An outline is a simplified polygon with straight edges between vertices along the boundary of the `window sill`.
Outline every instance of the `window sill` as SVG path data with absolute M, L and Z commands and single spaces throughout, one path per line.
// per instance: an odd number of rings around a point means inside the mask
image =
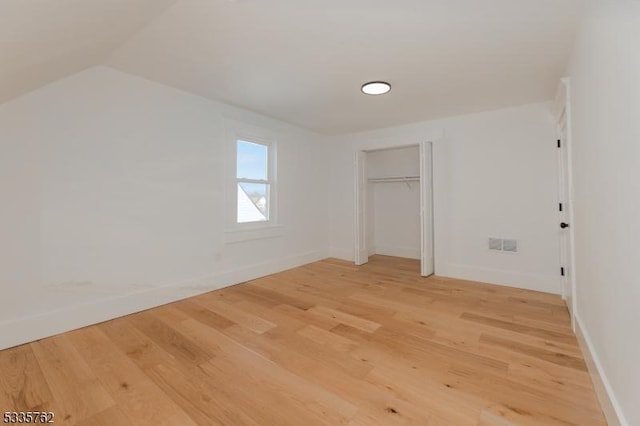
M 225 231 L 225 243 L 230 244 L 248 241 L 272 238 L 280 237 L 284 235 L 284 225 L 266 225 L 266 226 L 246 228 L 233 229 Z

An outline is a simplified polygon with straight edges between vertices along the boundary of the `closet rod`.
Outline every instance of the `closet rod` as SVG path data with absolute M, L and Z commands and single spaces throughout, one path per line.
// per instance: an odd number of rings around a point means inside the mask
M 374 183 L 395 182 L 404 182 L 419 181 L 421 177 L 417 176 L 406 176 L 404 177 L 396 177 L 374 178 L 370 178 L 369 177 L 368 182 Z

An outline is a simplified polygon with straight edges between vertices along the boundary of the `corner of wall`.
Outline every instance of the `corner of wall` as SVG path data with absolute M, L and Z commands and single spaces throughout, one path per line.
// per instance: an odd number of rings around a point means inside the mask
M 335 258 L 347 261 L 349 261 L 353 262 L 354 260 L 354 254 L 352 249 L 341 248 L 335 247 L 331 247 L 329 251 L 329 256 Z

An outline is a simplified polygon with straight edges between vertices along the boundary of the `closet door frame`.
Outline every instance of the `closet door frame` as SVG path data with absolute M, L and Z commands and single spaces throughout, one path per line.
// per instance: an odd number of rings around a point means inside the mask
M 356 151 L 354 158 L 354 169 L 355 215 L 355 254 L 354 259 L 356 265 L 361 265 L 368 262 L 368 250 L 366 213 L 367 209 L 367 191 L 368 187 L 367 176 L 367 155 L 366 151 Z
M 420 156 L 420 213 L 421 235 L 421 276 L 429 276 L 435 274 L 434 243 L 434 220 L 433 197 L 433 147 L 431 142 L 422 142 L 419 144 Z
M 354 153 L 354 223 L 355 227 L 354 260 L 356 265 L 361 265 L 367 263 L 369 258 L 367 239 L 367 201 L 368 197 L 367 166 L 367 152 L 412 147 L 418 146 L 420 153 L 420 208 L 421 240 L 421 276 L 428 276 L 435 273 L 434 249 L 434 234 L 433 219 L 434 215 L 433 204 L 433 151 L 432 142 L 421 142 L 416 144 L 382 146 L 360 149 Z

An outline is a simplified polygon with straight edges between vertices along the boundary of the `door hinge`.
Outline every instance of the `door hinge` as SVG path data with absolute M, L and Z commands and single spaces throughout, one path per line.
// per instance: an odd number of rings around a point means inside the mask
M 561 141 L 559 138 L 557 141 L 557 147 L 560 148 L 561 148 Z
M 565 276 L 565 272 L 564 267 L 559 268 L 561 269 L 561 276 Z
M 563 204 L 561 203 L 559 203 L 559 211 L 562 212 L 563 210 Z

